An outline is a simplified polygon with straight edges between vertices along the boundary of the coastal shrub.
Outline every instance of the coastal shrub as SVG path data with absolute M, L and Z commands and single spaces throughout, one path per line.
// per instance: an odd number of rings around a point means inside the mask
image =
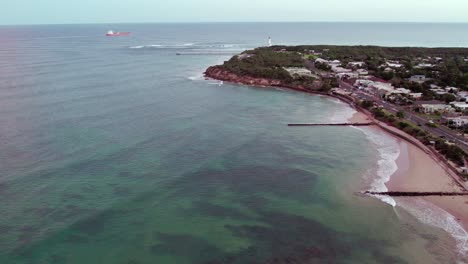
M 323 71 L 331 71 L 332 67 L 327 64 L 319 62 L 316 62 L 315 65 L 316 68 Z
M 246 52 L 246 54 L 254 55 L 249 57 L 241 59 L 237 56 L 232 57 L 230 60 L 225 62 L 221 67 L 230 72 L 240 75 L 245 75 L 257 78 L 264 78 L 281 80 L 285 82 L 289 82 L 293 81 L 293 77 L 282 67 L 300 67 L 304 66 L 304 61 L 302 57 L 296 53 L 281 53 L 266 49 L 257 49 L 255 50 Z
M 360 106 L 366 109 L 370 109 L 374 104 L 374 102 L 372 101 L 367 100 L 363 100 L 362 102 L 361 100 Z
M 464 164 L 464 159 L 466 155 L 462 149 L 455 145 L 448 144 L 444 141 L 439 139 L 437 140 L 436 141 L 435 148 L 449 160 L 461 166 L 465 165 Z
M 397 127 L 401 129 L 404 129 L 410 126 L 408 123 L 400 121 L 400 122 L 397 123 Z
M 405 115 L 403 111 L 398 111 L 396 114 L 397 117 L 401 119 L 405 117 Z
M 390 115 L 387 117 L 387 121 L 390 123 L 392 123 L 396 121 L 396 119 L 394 115 Z

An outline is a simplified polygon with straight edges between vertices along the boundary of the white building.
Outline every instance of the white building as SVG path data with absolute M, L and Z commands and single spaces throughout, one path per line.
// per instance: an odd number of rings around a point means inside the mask
M 431 68 L 435 65 L 433 65 L 429 63 L 421 63 L 416 66 L 414 67 L 417 68 Z
M 453 87 L 446 87 L 445 90 L 447 92 L 457 93 L 459 90 L 459 88 Z
M 420 83 L 424 83 L 426 80 L 426 79 L 425 75 L 416 75 L 412 76 L 411 77 L 409 80 L 412 82 Z
M 464 98 L 464 99 L 468 100 L 468 91 L 461 91 L 463 92 L 458 92 L 457 95 L 460 99 Z
M 331 63 L 329 61 L 321 58 L 318 58 L 314 61 L 317 63 L 321 63 L 329 65 Z
M 459 117 L 452 117 L 444 118 L 447 122 L 452 124 L 457 127 L 463 127 L 468 126 L 468 116 L 461 116 Z
M 386 62 L 386 64 L 388 67 L 395 68 L 399 68 L 403 67 L 403 64 L 401 64 L 397 62 Z
M 432 88 L 434 89 L 430 89 L 430 90 L 438 95 L 443 95 L 448 93 L 445 89 L 439 88 Z
M 450 105 L 439 103 L 441 102 L 435 103 L 431 103 L 427 102 L 429 103 L 423 103 L 419 105 L 419 107 L 420 111 L 426 114 L 430 114 L 436 112 L 436 111 L 442 113 L 448 112 L 452 112 L 455 110 Z
M 336 77 L 343 79 L 344 78 L 353 79 L 357 79 L 359 76 L 360 75 L 356 72 L 340 72 L 342 73 L 338 73 L 337 72 Z
M 463 112 L 466 111 L 468 111 L 468 104 L 465 102 L 451 102 L 450 105 L 454 108 Z
M 290 75 L 294 77 L 295 75 L 311 77 L 315 77 L 314 76 L 311 71 L 305 68 L 291 67 L 289 68 L 284 68 Z
M 411 93 L 411 90 L 404 88 L 397 88 L 391 93 L 395 94 L 399 94 L 408 95 Z
M 348 66 L 355 67 L 362 67 L 366 64 L 363 62 L 350 62 L 349 61 Z
M 407 95 L 412 99 L 417 100 L 421 99 L 423 94 L 421 93 L 411 93 Z
M 351 69 L 347 69 L 337 65 L 333 64 L 331 64 L 332 66 L 332 71 L 336 73 L 351 73 L 352 71 Z
M 369 74 L 368 70 L 362 69 L 358 69 L 357 72 L 359 76 L 365 76 Z

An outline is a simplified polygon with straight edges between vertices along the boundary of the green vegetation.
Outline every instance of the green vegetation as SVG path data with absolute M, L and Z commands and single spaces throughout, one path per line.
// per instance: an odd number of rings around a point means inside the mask
M 359 103 L 361 107 L 368 109 L 372 112 L 375 118 L 381 121 L 389 124 L 399 129 L 416 138 L 428 146 L 431 141 L 436 141 L 435 148 L 449 160 L 457 164 L 458 165 L 463 166 L 466 155 L 464 151 L 455 145 L 447 143 L 447 142 L 439 138 L 436 138 L 420 128 L 416 125 L 410 122 L 403 120 L 398 120 L 395 116 L 384 110 L 373 106 L 375 104 L 371 101 L 363 101 Z M 428 124 L 426 125 L 431 126 L 436 124 Z
M 426 84 L 412 83 L 406 80 L 413 75 L 424 75 L 432 80 L 431 82 L 440 86 L 453 86 L 458 87 L 464 90 L 468 90 L 468 63 L 464 60 L 468 55 L 468 49 L 464 48 L 430 48 L 408 47 L 390 47 L 368 46 L 337 46 L 315 45 L 313 46 L 296 46 L 292 47 L 284 46 L 277 46 L 270 48 L 277 51 L 298 52 L 307 56 L 311 50 L 318 52 L 322 52 L 321 58 L 329 60 L 340 60 L 344 66 L 353 61 L 361 61 L 365 62 L 366 67 L 375 76 L 391 82 L 400 87 L 403 86 L 415 92 L 423 92 Z M 405 67 L 395 68 L 391 71 L 385 71 L 385 67 L 380 67 L 388 61 L 397 61 Z M 432 67 L 415 67 L 420 63 L 427 63 L 433 65 Z
M 282 67 L 304 67 L 304 59 L 298 53 L 282 52 L 278 52 L 265 48 L 259 48 L 254 50 L 243 53 L 250 56 L 243 57 L 235 56 L 228 61 L 225 62 L 222 66 L 224 69 L 239 75 L 247 75 L 253 77 L 275 79 L 289 82 L 293 81 L 293 77 Z
M 437 139 L 435 144 L 435 148 L 443 155 L 449 160 L 457 164 L 458 165 L 462 166 L 464 165 L 464 161 L 465 155 L 464 151 L 457 146 L 452 144 L 449 144 L 445 141 L 441 139 Z
M 468 62 L 464 60 L 468 57 L 468 48 L 435 48 L 401 47 L 355 46 L 332 46 L 317 45 L 313 46 L 282 46 L 264 47 L 248 51 L 227 61 L 219 67 L 240 76 L 281 80 L 281 85 L 299 87 L 328 93 L 332 88 L 339 86 L 336 78 L 329 74 L 324 74 L 320 71 L 331 71 L 331 67 L 326 63 L 314 62 L 319 57 L 329 61 L 338 59 L 343 67 L 358 69 L 349 62 L 363 62 L 363 66 L 358 66 L 365 69 L 373 76 L 389 81 L 396 87 L 403 87 L 415 92 L 422 93 L 422 100 L 438 100 L 448 103 L 456 101 L 455 90 L 450 90 L 446 94 L 431 90 L 431 85 L 438 85 L 433 87 L 455 87 L 468 91 Z M 437 150 L 449 160 L 462 165 L 466 154 L 459 148 L 431 135 L 416 125 L 406 120 L 404 111 L 399 111 L 394 115 L 378 107 L 371 101 L 361 101 L 360 106 L 371 111 L 378 120 L 385 122 L 417 138 L 426 145 L 435 140 Z M 292 75 L 285 69 L 291 67 L 306 67 L 310 69 L 319 69 L 317 75 L 321 75 L 320 82 L 306 74 L 296 74 Z M 424 75 L 424 80 L 411 82 L 412 75 Z M 431 119 L 435 120 L 440 119 L 440 114 L 436 113 Z M 437 124 L 430 121 L 427 126 L 436 128 Z M 396 103 L 411 104 L 411 100 L 401 101 Z
M 405 115 L 403 111 L 398 111 L 396 115 L 397 117 L 401 119 L 405 117 Z

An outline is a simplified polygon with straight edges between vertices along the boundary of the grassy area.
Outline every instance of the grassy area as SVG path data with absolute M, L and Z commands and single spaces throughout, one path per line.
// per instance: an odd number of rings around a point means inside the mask
M 430 120 L 435 120 L 433 121 L 439 120 L 443 117 L 442 116 L 441 114 L 429 114 L 417 113 L 417 115 L 422 116 L 420 117 L 426 118 Z
M 304 59 L 313 60 L 318 59 L 316 58 L 320 58 L 316 55 L 312 54 L 307 54 L 303 56 Z

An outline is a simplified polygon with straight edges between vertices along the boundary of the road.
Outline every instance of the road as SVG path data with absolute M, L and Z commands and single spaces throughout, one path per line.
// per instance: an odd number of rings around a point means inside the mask
M 350 84 L 342 81 L 340 81 L 340 88 L 347 90 L 356 94 L 362 99 L 376 102 L 380 106 L 381 106 L 387 111 L 395 115 L 398 111 L 402 111 L 405 115 L 405 119 L 419 125 L 425 129 L 425 130 L 434 135 L 449 140 L 454 143 L 466 152 L 468 153 L 468 142 L 462 136 L 456 134 L 458 133 L 446 127 L 440 125 L 436 128 L 427 126 L 426 124 L 429 123 L 429 119 L 422 117 L 411 111 L 406 108 L 389 103 L 385 101 L 379 97 L 372 95 L 366 93 L 356 89 Z

